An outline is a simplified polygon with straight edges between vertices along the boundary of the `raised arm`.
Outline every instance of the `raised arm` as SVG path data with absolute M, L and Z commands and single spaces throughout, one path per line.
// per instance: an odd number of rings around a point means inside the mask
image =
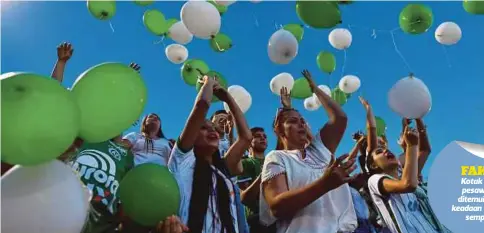
M 431 152 L 431 148 L 425 125 L 422 119 L 416 119 L 416 124 L 419 136 L 418 157 L 418 166 L 419 176 L 424 167 L 429 155 Z
M 378 145 L 377 144 L 378 142 L 376 124 L 376 120 L 371 106 L 363 97 L 359 97 L 360 101 L 365 108 L 367 115 L 366 113 L 366 118 L 367 138 L 367 144 L 368 142 L 367 151 L 369 152 L 373 151 Z
M 203 84 L 198 94 L 192 110 L 190 114 L 183 130 L 181 134 L 177 145 L 180 150 L 185 151 L 190 151 L 193 147 L 199 131 L 205 120 L 206 115 L 209 109 L 211 101 L 213 94 L 213 88 L 216 82 L 214 77 L 203 76 Z
M 252 134 L 249 128 L 244 115 L 235 101 L 229 93 L 223 88 L 217 85 L 214 89 L 214 93 L 216 97 L 225 102 L 229 107 L 230 113 L 232 117 L 235 122 L 235 126 L 237 133 L 237 138 L 235 142 L 231 145 L 224 157 L 226 164 L 231 175 L 234 176 L 242 174 L 243 168 L 241 160 L 245 151 L 249 148 L 252 138 Z
M 406 155 L 405 163 L 402 174 L 400 179 L 396 180 L 390 179 L 383 179 L 382 185 L 381 187 L 383 192 L 387 194 L 396 193 L 407 193 L 414 192 L 418 185 L 418 164 L 417 160 L 418 146 L 418 142 L 419 140 L 417 131 L 407 126 L 404 132 L 404 138 L 406 143 L 406 147 L 405 157 Z
M 345 113 L 339 104 L 333 100 L 330 96 L 326 95 L 321 89 L 319 89 L 313 80 L 311 74 L 305 69 L 302 73 L 304 77 L 308 80 L 311 90 L 315 94 L 327 113 L 329 118 L 328 122 L 322 127 L 319 133 L 323 143 L 326 147 L 331 153 L 335 153 L 336 150 L 343 136 L 347 126 L 347 117 Z
M 64 74 L 65 67 L 67 62 L 71 57 L 74 51 L 70 43 L 63 43 L 57 47 L 57 51 L 58 59 L 56 62 L 53 70 L 51 76 L 60 83 L 62 83 Z
M 288 109 L 292 108 L 291 94 L 290 91 L 288 91 L 287 87 L 282 87 L 280 91 L 280 96 L 281 104 L 283 107 L 284 108 L 288 108 Z

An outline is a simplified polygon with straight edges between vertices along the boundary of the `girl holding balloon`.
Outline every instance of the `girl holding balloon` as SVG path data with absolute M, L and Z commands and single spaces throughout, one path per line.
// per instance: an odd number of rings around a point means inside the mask
M 241 110 L 231 96 L 225 89 L 221 88 L 214 77 L 205 76 L 199 81 L 203 83 L 196 100 L 192 111 L 181 134 L 172 151 L 168 165 L 178 182 L 180 187 L 181 198 L 180 215 L 182 222 L 186 224 L 191 232 L 201 232 L 205 233 L 214 232 L 234 233 L 243 231 L 239 228 L 245 220 L 238 218 L 234 184 L 230 179 L 231 176 L 242 174 L 241 158 L 250 145 L 252 135 Z M 223 158 L 219 155 L 219 136 L 212 122 L 206 119 L 206 115 L 209 109 L 213 96 L 225 102 L 228 106 L 234 118 L 238 136 L 236 141 L 230 147 Z
M 316 135 L 312 137 L 306 122 L 302 116 L 295 110 L 291 108 L 283 108 L 278 110 L 274 123 L 274 130 L 277 136 L 279 148 L 268 153 L 265 159 L 261 176 L 262 182 L 260 221 L 266 225 L 276 223 L 278 233 L 312 233 L 316 229 L 321 232 L 351 232 L 357 228 L 357 220 L 349 187 L 347 183 L 352 180 L 351 173 L 356 169 L 355 160 L 347 155 L 335 159 L 334 154 L 344 134 L 347 124 L 347 117 L 341 107 L 320 89 L 316 85 L 309 72 L 305 70 L 303 74 L 308 81 L 311 88 L 328 113 L 330 119 Z

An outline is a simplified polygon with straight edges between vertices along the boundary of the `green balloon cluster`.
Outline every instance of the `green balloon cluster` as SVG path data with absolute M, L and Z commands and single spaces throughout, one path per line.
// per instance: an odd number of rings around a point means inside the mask
M 112 0 L 105 1 L 101 1 L 87 0 L 87 7 L 90 13 L 96 18 L 100 20 L 108 20 L 112 18 L 115 15 L 116 11 L 116 2 Z
M 209 72 L 210 70 L 208 66 L 204 61 L 197 59 L 190 59 L 186 61 L 185 62 L 181 68 L 181 76 L 185 83 L 191 86 L 195 86 L 199 77 L 201 73 L 205 74 Z
M 384 136 L 386 132 L 386 128 L 387 128 L 385 121 L 380 117 L 375 117 L 376 122 L 377 136 Z
M 1 95 L 1 157 L 2 161 L 14 165 L 35 165 L 53 160 L 67 150 L 79 133 L 79 108 L 73 95 L 56 81 L 51 78 L 29 73 L 8 73 L 0 75 Z
M 483 15 L 484 13 L 484 1 L 474 0 L 464 0 L 463 2 L 463 6 L 466 12 L 477 15 Z
M 75 97 L 80 110 L 80 129 L 79 136 L 86 141 L 90 143 L 96 143 L 108 140 L 118 135 L 125 130 L 131 127 L 134 122 L 139 118 L 143 111 L 147 98 L 147 89 L 143 80 L 140 74 L 129 66 L 119 63 L 105 63 L 95 66 L 89 69 L 79 76 L 71 89 Z
M 283 29 L 288 31 L 292 33 L 299 43 L 302 39 L 304 34 L 304 25 L 296 24 L 288 24 L 283 26 Z
M 223 75 L 216 71 L 209 71 L 209 72 L 204 75 L 206 75 L 210 77 L 216 77 L 214 78 L 218 81 L 219 85 L 225 89 L 227 89 L 228 85 L 227 81 L 223 76 Z M 199 82 L 196 83 L 196 88 L 197 92 L 199 92 L 201 88 L 202 84 Z M 212 103 L 220 101 L 219 100 L 217 97 L 213 96 L 212 101 Z
M 291 91 L 291 97 L 293 98 L 300 99 L 304 99 L 312 96 L 312 94 L 313 94 L 309 85 L 309 83 L 306 78 L 303 77 L 296 80 L 295 81 L 293 87 Z
M 331 95 L 332 99 L 342 106 L 347 103 L 347 95 L 341 90 L 337 87 L 332 90 Z
M 210 46 L 212 49 L 213 50 L 217 52 L 225 52 L 229 50 L 233 46 L 231 38 L 225 34 L 221 33 L 219 33 L 209 40 Z
M 433 14 L 431 9 L 424 5 L 420 4 L 408 4 L 401 12 L 399 18 L 399 23 L 400 27 L 405 33 L 412 34 L 420 34 L 425 32 L 432 26 L 433 22 Z
M 156 226 L 159 222 L 164 220 L 169 216 L 178 214 L 180 202 L 180 191 L 177 182 L 170 172 L 167 167 L 149 163 L 137 166 L 127 173 L 121 182 L 119 188 L 120 200 L 123 204 L 123 210 L 131 219 L 140 224 L 147 227 Z
M 159 11 L 154 9 L 150 9 L 145 12 L 143 16 L 143 23 L 148 30 L 149 31 L 153 34 L 157 36 L 162 36 L 167 34 L 170 28 L 176 21 L 171 20 L 167 21 L 165 18 L 164 14 Z
M 215 6 L 218 11 L 219 12 L 221 16 L 228 10 L 228 6 L 221 5 L 217 3 L 213 0 L 208 0 L 208 2 Z
M 334 27 L 342 22 L 341 17 L 341 13 L 338 6 L 337 2 L 329 1 L 315 1 L 297 0 L 296 5 L 296 11 L 299 18 L 306 24 L 314 28 L 320 29 L 325 28 L 330 28 Z
M 323 51 L 319 53 L 316 60 L 318 66 L 320 70 L 326 73 L 330 74 L 335 71 L 336 67 L 336 59 L 334 55 L 331 52 Z
M 137 5 L 142 6 L 146 6 L 150 5 L 154 3 L 154 0 L 134 0 L 134 3 Z

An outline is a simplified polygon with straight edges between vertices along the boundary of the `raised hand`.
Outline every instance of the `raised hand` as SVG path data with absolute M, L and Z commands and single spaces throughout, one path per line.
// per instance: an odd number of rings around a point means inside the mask
M 291 108 L 291 94 L 286 87 L 282 87 L 280 91 L 281 101 L 281 103 L 284 108 Z
M 329 189 L 335 189 L 342 185 L 351 181 L 355 178 L 349 175 L 357 168 L 355 164 L 355 158 L 349 159 L 348 160 L 349 154 L 346 154 L 336 159 L 335 158 L 334 153 L 331 158 L 330 164 L 325 171 L 323 175 L 328 181 Z
M 133 69 L 138 72 L 140 72 L 141 67 L 136 63 L 131 62 L 129 66 Z
M 312 77 L 311 73 L 306 69 L 305 68 L 302 72 L 302 75 L 305 77 L 308 82 L 311 89 L 312 90 L 314 91 L 317 86 Z
M 57 53 L 59 62 L 60 61 L 66 62 L 72 57 L 74 49 L 73 49 L 71 44 L 66 42 L 64 42 L 57 47 Z
M 226 121 L 224 125 L 224 132 L 228 135 L 232 132 L 234 124 L 233 118 L 232 114 L 229 114 Z
M 367 100 L 360 96 L 359 95 L 359 99 L 362 104 L 365 108 L 367 110 L 371 108 L 371 106 L 368 102 Z
M 216 84 L 217 86 L 217 79 L 216 81 L 215 77 L 210 77 L 205 75 L 200 79 L 197 81 L 203 85 L 208 85 L 213 88 L 214 88 Z
M 419 138 L 419 134 L 418 134 L 417 130 L 409 126 L 406 126 L 406 127 L 403 134 L 404 141 L 406 142 L 407 146 L 413 146 L 418 145 Z
M 156 228 L 156 232 L 159 233 L 178 233 L 189 232 L 189 228 L 182 224 L 178 217 L 174 216 L 168 216 L 167 219 L 159 223 Z

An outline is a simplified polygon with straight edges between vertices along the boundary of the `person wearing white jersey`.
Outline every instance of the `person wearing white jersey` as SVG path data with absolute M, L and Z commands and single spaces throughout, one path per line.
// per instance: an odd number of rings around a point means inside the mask
M 356 168 L 354 158 L 349 158 L 345 155 L 336 159 L 334 154 L 344 134 L 347 124 L 347 117 L 339 104 L 317 87 L 309 72 L 305 70 L 302 74 L 307 80 L 310 87 L 324 107 L 329 117 L 328 121 L 314 137 L 310 133 L 309 128 L 304 118 L 294 109 L 286 107 L 278 110 L 273 126 L 278 140 L 276 149 L 268 153 L 265 159 L 261 176 L 260 221 L 266 225 L 276 223 L 277 233 L 305 233 L 322 232 L 326 233 L 351 232 L 357 228 L 357 219 L 348 182 L 352 180 L 351 174 Z M 291 96 L 287 90 L 280 94 Z

